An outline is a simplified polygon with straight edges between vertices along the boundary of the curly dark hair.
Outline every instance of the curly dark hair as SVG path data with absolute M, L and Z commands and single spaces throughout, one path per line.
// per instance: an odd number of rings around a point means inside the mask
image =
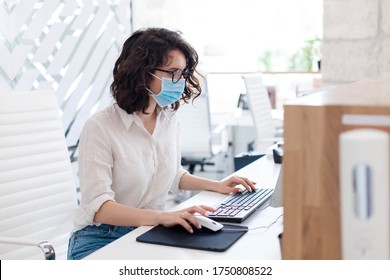
M 139 30 L 133 33 L 125 42 L 121 53 L 115 64 L 113 71 L 113 81 L 111 85 L 111 92 L 119 107 L 129 113 L 139 112 L 146 113 L 149 103 L 149 93 L 146 89 L 153 76 L 148 73 L 155 71 L 153 70 L 164 65 L 169 62 L 169 53 L 173 50 L 179 50 L 184 54 L 190 74 L 186 81 L 185 89 L 181 98 L 185 103 L 189 103 L 189 99 L 198 97 L 201 92 L 200 82 L 195 75 L 196 71 L 196 67 L 198 63 L 198 55 L 194 48 L 187 43 L 182 37 L 179 31 L 172 31 L 162 28 L 149 28 Z M 172 110 L 176 111 L 180 105 L 180 100 L 170 106 Z

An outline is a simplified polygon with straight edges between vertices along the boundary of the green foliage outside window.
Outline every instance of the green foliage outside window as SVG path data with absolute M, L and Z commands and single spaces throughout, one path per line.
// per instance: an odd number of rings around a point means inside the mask
M 316 38 L 310 39 L 305 41 L 306 43 L 302 48 L 292 55 L 289 62 L 289 70 L 312 71 L 313 69 L 313 62 L 318 63 L 321 59 L 321 44 L 322 40 L 318 37 L 314 37 Z

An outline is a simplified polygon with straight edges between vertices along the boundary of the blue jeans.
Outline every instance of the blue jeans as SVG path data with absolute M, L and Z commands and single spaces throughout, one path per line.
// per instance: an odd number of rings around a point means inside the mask
M 136 227 L 113 226 L 111 225 L 103 224 L 99 226 L 91 225 L 87 226 L 73 233 L 69 240 L 68 249 L 68 254 L 67 256 L 68 260 L 79 260 L 101 248 L 135 229 Z

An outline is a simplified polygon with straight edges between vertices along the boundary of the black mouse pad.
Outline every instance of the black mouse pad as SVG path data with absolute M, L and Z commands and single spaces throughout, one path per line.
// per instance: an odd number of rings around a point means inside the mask
M 154 244 L 178 247 L 203 250 L 221 252 L 225 251 L 230 247 L 249 230 L 246 226 L 230 225 L 226 225 L 220 230 L 216 232 L 210 230 L 204 227 L 200 229 L 193 228 L 195 233 L 188 233 L 182 226 L 166 227 L 158 225 L 146 232 L 136 238 L 138 242 L 150 243 Z

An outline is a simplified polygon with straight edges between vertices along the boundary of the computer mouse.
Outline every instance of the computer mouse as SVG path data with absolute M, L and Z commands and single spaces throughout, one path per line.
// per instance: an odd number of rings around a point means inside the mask
M 222 229 L 223 227 L 223 225 L 222 224 L 215 221 L 211 219 L 201 215 L 194 215 L 194 217 L 198 220 L 202 227 L 208 228 L 209 229 L 213 231 L 218 231 Z

